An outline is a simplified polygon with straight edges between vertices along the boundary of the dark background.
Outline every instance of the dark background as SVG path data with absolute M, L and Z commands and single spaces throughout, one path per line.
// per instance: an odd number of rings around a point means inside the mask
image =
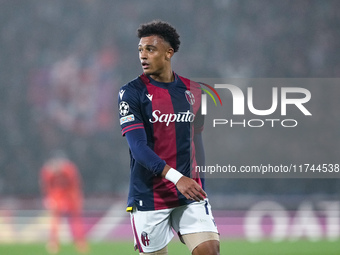
M 161 1 L 157 0 L 141 1 L 107 1 L 73 0 L 48 1 L 0 0 L 0 197 L 39 197 L 40 193 L 38 182 L 39 170 L 50 153 L 56 149 L 62 149 L 80 167 L 86 196 L 111 196 L 127 193 L 129 170 L 128 149 L 125 139 L 121 137 L 116 105 L 119 87 L 140 74 L 141 70 L 138 58 L 136 30 L 140 24 L 158 18 L 170 22 L 180 33 L 181 45 L 173 60 L 173 70 L 186 77 L 228 78 L 338 78 L 340 74 L 339 50 L 340 46 L 340 2 L 335 0 L 295 0 L 281 1 L 275 0 L 243 1 L 229 0 L 199 1 L 187 0 Z M 224 139 L 213 137 L 208 129 L 205 133 L 205 141 L 215 141 L 217 146 L 206 148 L 207 161 L 215 163 L 213 159 L 252 164 L 273 161 L 280 163 L 306 162 L 315 156 L 327 161 L 318 163 L 336 163 L 339 153 L 339 86 L 327 86 L 322 83 L 310 87 L 312 94 L 312 117 L 306 121 L 298 115 L 302 123 L 296 130 L 288 132 L 280 128 L 250 130 L 239 128 L 228 129 L 218 132 Z M 236 194 L 314 196 L 334 197 L 340 194 L 339 179 L 213 179 L 206 180 L 210 197 Z M 308 88 L 308 83 L 300 87 Z

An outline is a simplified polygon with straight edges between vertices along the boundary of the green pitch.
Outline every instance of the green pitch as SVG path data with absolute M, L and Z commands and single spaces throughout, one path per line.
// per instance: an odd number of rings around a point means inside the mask
M 296 242 L 281 242 L 277 243 L 269 242 L 250 243 L 245 241 L 221 241 L 221 255 L 237 254 L 244 255 L 324 255 L 336 255 L 340 254 L 340 241 L 334 242 L 323 241 L 319 242 L 298 241 Z M 91 250 L 87 255 L 138 255 L 138 253 L 133 251 L 131 242 L 125 242 L 99 243 L 90 243 Z M 0 244 L 0 255 L 48 255 L 43 244 Z M 189 252 L 186 246 L 177 241 L 172 241 L 169 246 L 169 255 L 189 255 Z M 64 244 L 58 254 L 59 255 L 79 255 L 71 244 Z

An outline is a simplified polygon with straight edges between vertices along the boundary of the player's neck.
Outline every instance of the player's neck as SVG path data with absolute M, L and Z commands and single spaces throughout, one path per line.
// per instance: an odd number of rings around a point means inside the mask
M 174 75 L 172 70 L 166 72 L 164 72 L 158 75 L 159 74 L 155 75 L 150 75 L 150 77 L 154 80 L 158 82 L 167 83 L 173 82 L 174 80 Z

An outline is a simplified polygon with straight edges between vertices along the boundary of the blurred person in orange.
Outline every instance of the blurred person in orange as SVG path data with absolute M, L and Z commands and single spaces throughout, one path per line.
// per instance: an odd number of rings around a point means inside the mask
M 77 166 L 67 158 L 65 154 L 61 151 L 57 151 L 46 161 L 41 170 L 40 177 L 42 192 L 44 196 L 44 205 L 51 215 L 51 223 L 49 240 L 46 247 L 48 251 L 52 254 L 58 253 L 60 248 L 59 233 L 61 219 L 64 215 L 68 217 L 72 235 L 76 248 L 81 253 L 86 253 L 88 250 L 88 245 L 85 238 L 84 228 L 82 218 L 83 196 L 81 178 Z

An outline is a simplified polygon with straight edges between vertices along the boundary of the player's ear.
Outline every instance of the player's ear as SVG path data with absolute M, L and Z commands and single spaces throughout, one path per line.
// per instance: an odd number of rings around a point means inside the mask
M 167 60 L 170 60 L 171 58 L 174 54 L 174 49 L 170 47 L 169 47 L 166 52 L 166 56 Z

